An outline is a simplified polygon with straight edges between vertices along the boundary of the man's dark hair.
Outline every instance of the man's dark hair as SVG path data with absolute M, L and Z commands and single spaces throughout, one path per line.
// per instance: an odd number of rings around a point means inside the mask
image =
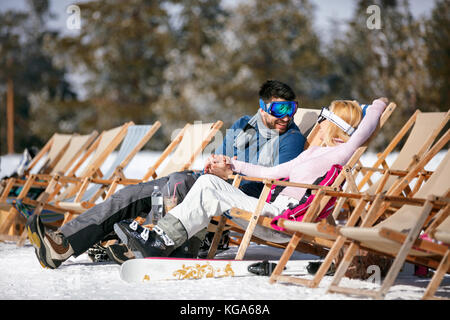
M 271 98 L 280 98 L 289 101 L 295 100 L 296 96 L 292 89 L 286 84 L 276 80 L 268 80 L 260 86 L 259 96 L 263 101 L 267 103 Z

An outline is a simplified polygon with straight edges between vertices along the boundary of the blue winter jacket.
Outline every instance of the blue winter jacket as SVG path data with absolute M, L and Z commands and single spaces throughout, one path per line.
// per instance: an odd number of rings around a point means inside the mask
M 237 120 L 226 133 L 222 146 L 216 149 L 215 154 L 224 154 L 231 157 L 236 156 L 240 160 L 254 164 L 258 164 L 259 154 L 259 149 L 249 145 L 243 150 L 238 150 L 234 145 L 234 141 L 236 134 L 236 130 L 247 130 L 254 127 L 248 124 L 251 116 L 246 115 Z M 287 130 L 279 136 L 279 145 L 278 164 L 284 163 L 297 157 L 304 149 L 304 145 L 306 140 L 295 123 L 292 121 Z M 241 183 L 240 189 L 248 195 L 258 198 L 263 187 L 263 184 L 243 180 Z M 260 135 L 257 126 L 255 128 L 258 142 L 259 141 Z

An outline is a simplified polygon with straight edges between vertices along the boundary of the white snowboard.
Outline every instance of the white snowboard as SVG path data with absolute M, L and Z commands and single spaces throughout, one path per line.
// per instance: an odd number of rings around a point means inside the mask
M 179 280 L 192 279 L 215 278 L 245 276 L 257 276 L 248 271 L 248 266 L 262 260 L 239 260 L 197 259 L 167 258 L 146 258 L 144 259 L 134 259 L 125 261 L 121 266 L 120 271 L 120 276 L 122 280 L 132 283 L 141 283 L 150 282 L 158 280 Z M 303 261 L 289 261 L 283 274 L 290 269 L 295 269 L 300 272 Z M 271 261 L 270 262 L 276 263 L 279 261 Z

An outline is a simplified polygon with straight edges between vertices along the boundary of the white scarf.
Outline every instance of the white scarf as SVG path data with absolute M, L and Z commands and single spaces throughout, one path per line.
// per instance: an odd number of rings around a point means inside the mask
M 235 140 L 234 145 L 238 150 L 243 150 L 247 147 L 249 147 L 249 161 L 256 157 L 258 148 L 257 149 L 258 139 L 256 133 L 257 129 L 260 135 L 259 140 L 259 155 L 257 164 L 264 166 L 273 166 L 279 164 L 279 133 L 277 130 L 269 129 L 263 122 L 260 112 L 258 112 L 249 120 L 248 125 L 252 127 L 241 131 L 240 131 Z

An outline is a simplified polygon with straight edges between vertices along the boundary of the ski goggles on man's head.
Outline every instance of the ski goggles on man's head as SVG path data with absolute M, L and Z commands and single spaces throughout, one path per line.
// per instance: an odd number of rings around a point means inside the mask
M 298 103 L 295 101 L 274 101 L 266 104 L 262 99 L 259 100 L 260 108 L 269 114 L 275 117 L 280 118 L 284 118 L 285 116 L 292 117 L 295 113 L 297 109 Z
M 341 118 L 328 109 L 328 107 L 323 107 L 317 121 L 319 123 L 323 122 L 324 120 L 328 120 L 336 125 L 346 133 L 350 136 L 353 134 L 356 129 L 354 128 L 349 124 Z

